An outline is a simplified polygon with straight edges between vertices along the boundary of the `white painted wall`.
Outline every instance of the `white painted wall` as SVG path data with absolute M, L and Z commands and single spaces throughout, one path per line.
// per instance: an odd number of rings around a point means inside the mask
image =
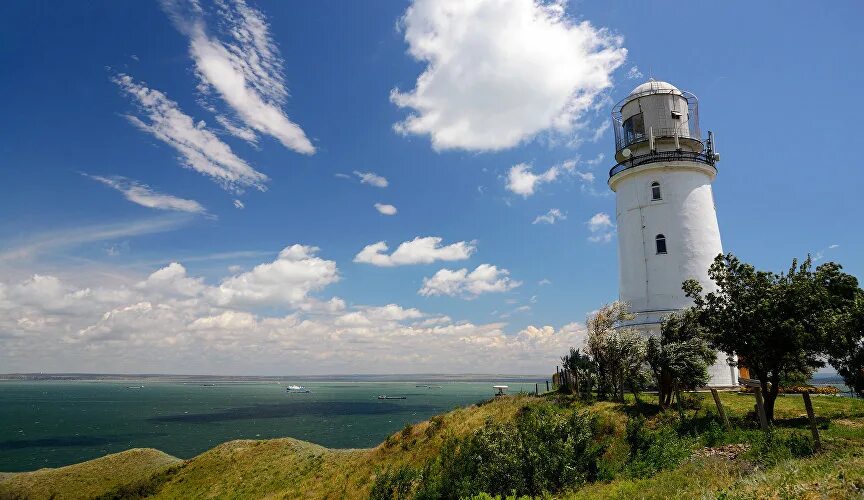
M 684 279 L 697 278 L 709 291 L 713 284 L 707 277 L 707 270 L 714 258 L 722 249 L 711 187 L 712 176 L 701 165 L 688 162 L 674 162 L 682 165 L 650 164 L 636 169 L 631 173 L 624 171 L 615 182 L 620 272 L 620 296 L 636 310 L 679 309 L 689 304 L 680 287 Z M 656 254 L 655 238 L 659 233 L 666 236 L 667 254 Z M 663 199 L 655 202 L 651 198 L 651 182 L 659 182 Z

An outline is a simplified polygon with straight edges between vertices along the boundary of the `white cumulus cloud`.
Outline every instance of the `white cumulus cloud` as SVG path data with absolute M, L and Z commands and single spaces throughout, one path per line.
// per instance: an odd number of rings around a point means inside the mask
M 534 194 L 538 185 L 555 181 L 559 174 L 559 168 L 556 166 L 551 167 L 545 172 L 538 174 L 533 173 L 530 165 L 523 163 L 512 166 L 508 172 L 506 188 L 510 191 L 526 198 Z
M 9 371 L 82 372 L 97 366 L 105 372 L 209 373 L 217 374 L 247 373 L 282 374 L 288 365 L 294 373 L 313 374 L 438 372 L 459 374 L 474 371 L 480 362 L 489 372 L 540 373 L 554 365 L 569 346 L 580 346 L 586 329 L 575 322 L 561 327 L 533 325 L 515 333 L 505 333 L 503 323 L 477 324 L 394 304 L 349 306 L 337 296 L 328 300 L 307 296 L 298 302 L 291 302 L 331 272 L 320 272 L 318 263 L 308 262 L 307 271 L 262 269 L 260 273 L 228 276 L 219 283 L 251 292 L 246 296 L 275 297 L 282 307 L 267 307 L 268 299 L 220 301 L 220 285 L 208 285 L 203 278 L 190 275 L 181 263 L 172 263 L 146 276 L 108 285 L 93 283 L 89 286 L 42 273 L 17 282 L 0 275 L 0 366 Z M 316 259 L 313 247 L 298 245 L 287 247 L 274 262 L 287 261 L 297 263 Z M 473 291 L 511 287 L 497 283 L 503 275 L 490 267 L 487 277 L 477 275 Z M 282 288 L 302 289 L 285 303 Z M 242 287 L 232 279 L 246 275 Z
M 591 217 L 586 223 L 589 229 L 592 234 L 588 237 L 588 241 L 595 243 L 607 243 L 611 241 L 613 234 L 614 225 L 611 220 L 610 215 L 604 212 L 599 212 Z
M 371 264 L 376 266 L 387 267 L 414 264 L 426 264 L 438 261 L 454 261 L 468 259 L 476 248 L 474 243 L 463 241 L 457 242 L 449 245 L 441 246 L 443 239 L 439 237 L 416 237 L 415 239 L 401 243 L 392 254 L 387 255 L 388 245 L 383 241 L 368 245 L 361 250 L 354 258 L 354 262 Z
M 394 215 L 398 212 L 395 206 L 389 204 L 375 203 L 374 206 L 379 213 L 390 216 Z
M 442 269 L 430 278 L 424 278 L 423 285 L 418 293 L 423 296 L 435 296 L 439 295 L 456 296 L 467 298 L 472 298 L 485 293 L 496 293 L 505 292 L 521 285 L 521 282 L 512 280 L 509 276 L 509 271 L 489 264 L 482 264 L 470 272 L 465 268 L 456 270 Z
M 222 281 L 218 287 L 208 291 L 210 297 L 219 305 L 246 304 L 273 305 L 288 304 L 296 304 L 306 299 L 309 293 L 320 289 L 339 280 L 338 270 L 335 262 L 323 259 L 317 256 L 318 248 L 295 244 L 282 250 L 275 261 L 257 265 L 251 271 L 233 276 Z
M 545 3 L 533 0 L 415 0 L 402 17 L 400 24 L 411 57 L 427 65 L 414 88 L 406 92 L 396 89 L 391 92 L 391 101 L 400 107 L 412 110 L 407 118 L 394 126 L 402 134 L 430 135 L 434 149 L 497 150 L 513 147 L 543 131 L 552 131 L 562 134 L 573 132 L 585 112 L 591 110 L 600 95 L 612 85 L 612 74 L 627 58 L 622 39 L 586 21 L 577 22 L 566 13 L 564 2 Z

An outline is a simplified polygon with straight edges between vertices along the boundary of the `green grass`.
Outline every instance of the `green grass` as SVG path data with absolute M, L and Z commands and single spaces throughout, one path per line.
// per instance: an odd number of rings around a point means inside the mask
M 41 469 L 36 471 L 12 474 L 0 479 L 0 498 L 24 498 L 31 499 L 54 498 L 59 499 L 92 498 L 144 482 L 182 463 L 181 460 L 154 449 L 131 449 L 125 451 L 85 462 L 55 469 Z
M 752 416 L 753 396 L 727 393 L 720 397 L 735 429 L 726 432 L 718 424 L 711 395 L 699 395 L 695 405 L 684 411 L 684 421 L 679 423 L 677 410 L 662 412 L 645 396 L 642 404 L 598 403 L 586 406 L 567 398 L 551 394 L 544 397 L 514 396 L 456 410 L 396 432 L 375 449 L 335 450 L 289 438 L 260 441 L 241 440 L 225 443 L 185 462 L 153 450 L 132 450 L 67 467 L 0 476 L 0 498 L 140 498 L 367 498 L 378 475 L 405 467 L 419 468 L 438 457 L 447 438 L 464 439 L 491 421 L 510 422 L 527 405 L 553 404 L 563 411 L 581 411 L 598 418 L 600 435 L 609 442 L 601 459 L 603 481 L 586 485 L 577 491 L 559 492 L 558 498 L 833 498 L 864 497 L 864 401 L 820 395 L 812 398 L 819 423 L 824 450 L 812 456 L 794 458 L 787 449 L 773 460 L 764 460 L 752 452 L 732 460 L 694 455 L 658 468 L 634 467 L 631 449 L 626 440 L 628 417 L 646 417 L 645 427 L 649 432 L 676 429 L 685 445 L 694 449 L 731 443 L 760 443 L 764 438 Z M 778 438 L 807 443 L 809 430 L 801 397 L 783 395 L 777 399 L 775 433 Z

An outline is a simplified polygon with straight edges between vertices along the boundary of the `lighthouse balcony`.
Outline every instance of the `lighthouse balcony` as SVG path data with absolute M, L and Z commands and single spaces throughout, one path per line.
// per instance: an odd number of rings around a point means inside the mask
M 700 150 L 704 147 L 701 136 L 701 132 L 697 129 L 692 129 L 677 127 L 661 128 L 663 127 L 653 128 L 649 131 L 628 130 L 626 127 L 624 128 L 615 127 L 616 135 L 615 139 L 616 149 L 616 158 L 625 148 L 636 149 L 640 149 L 640 146 L 647 148 L 651 141 L 650 135 L 653 134 L 653 141 L 660 143 L 673 144 L 676 138 L 682 144 L 686 144 L 690 150 Z
M 620 162 L 610 169 L 609 175 L 610 179 L 616 175 L 627 170 L 649 164 L 654 163 L 663 163 L 683 161 L 700 163 L 711 167 L 716 173 L 716 165 L 717 157 L 711 149 L 704 152 L 696 152 L 679 150 L 663 151 L 654 151 L 647 154 L 632 156 L 624 161 Z

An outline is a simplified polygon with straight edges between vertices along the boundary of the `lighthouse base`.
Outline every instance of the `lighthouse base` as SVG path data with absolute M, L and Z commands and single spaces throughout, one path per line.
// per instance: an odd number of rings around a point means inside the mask
M 729 355 L 719 351 L 714 364 L 708 368 L 709 380 L 707 386 L 715 388 L 730 388 L 738 386 L 738 376 L 737 357 Z M 658 317 L 654 322 L 645 316 L 649 315 L 637 313 L 637 320 L 627 323 L 621 326 L 632 328 L 640 332 L 646 339 L 652 336 L 660 335 L 660 321 Z

